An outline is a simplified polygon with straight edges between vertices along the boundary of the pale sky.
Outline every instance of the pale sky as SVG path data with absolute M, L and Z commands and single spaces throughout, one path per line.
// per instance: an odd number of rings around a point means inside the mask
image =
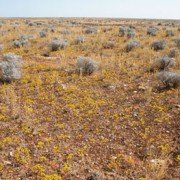
M 0 0 L 0 17 L 108 17 L 131 18 L 148 18 L 169 19 L 180 19 L 180 0 Z

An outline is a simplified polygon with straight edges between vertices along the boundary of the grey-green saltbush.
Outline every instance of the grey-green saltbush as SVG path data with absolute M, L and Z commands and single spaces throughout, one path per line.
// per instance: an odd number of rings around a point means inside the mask
M 68 46 L 68 42 L 66 40 L 60 39 L 62 40 L 55 39 L 51 42 L 50 47 L 52 51 L 58 51 L 60 49 L 64 49 Z
M 160 80 L 166 87 L 170 87 L 179 88 L 180 86 L 180 73 L 177 73 L 165 71 L 160 71 L 162 72 L 159 72 L 157 76 L 158 80 Z
M 79 57 L 77 60 L 76 67 L 77 65 L 77 72 L 83 75 L 90 75 L 96 71 L 98 70 L 99 66 L 99 64 L 97 62 L 90 58 L 86 57 Z
M 166 47 L 166 42 L 163 40 L 156 40 L 158 41 L 154 41 L 151 46 L 155 51 L 162 50 Z
M 128 42 L 125 48 L 125 51 L 128 52 L 129 52 L 135 48 L 139 46 L 140 46 L 140 45 L 139 41 L 133 40 L 129 42 Z
M 15 80 L 21 79 L 22 75 L 22 63 L 23 61 L 21 57 L 12 53 L 7 53 L 9 54 L 4 55 L 2 61 L 0 63 L 0 79 L 3 81 L 9 82 Z

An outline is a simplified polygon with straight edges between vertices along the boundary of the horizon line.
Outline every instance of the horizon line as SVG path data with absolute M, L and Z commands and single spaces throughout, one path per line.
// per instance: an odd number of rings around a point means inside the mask
M 146 18 L 142 17 L 141 18 L 139 17 L 133 17 L 135 18 L 131 17 L 105 17 L 107 16 L 101 17 L 86 16 L 82 17 L 84 16 L 16 16 L 18 17 L 14 16 L 0 16 L 0 18 L 8 18 L 6 19 L 15 18 L 13 19 L 20 18 L 48 18 L 46 19 L 55 18 L 80 18 L 78 19 L 82 18 L 97 19 L 130 19 L 145 20 L 177 20 L 177 21 L 179 20 L 180 22 L 180 19 L 178 18 L 173 18 L 175 19 L 169 18 L 150 18 L 144 17 Z

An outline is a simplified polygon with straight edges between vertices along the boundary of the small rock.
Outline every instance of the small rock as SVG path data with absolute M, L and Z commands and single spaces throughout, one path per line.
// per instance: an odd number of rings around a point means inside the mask
M 175 106 L 176 108 L 180 108 L 180 104 L 176 104 Z
M 147 88 L 143 86 L 139 86 L 138 89 L 144 91 L 147 89 Z

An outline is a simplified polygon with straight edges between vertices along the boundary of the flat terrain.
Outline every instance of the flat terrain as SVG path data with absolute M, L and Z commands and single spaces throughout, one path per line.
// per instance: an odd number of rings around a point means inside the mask
M 178 51 L 180 50 L 174 43 L 174 39 L 180 38 L 180 21 L 154 20 L 96 19 L 56 19 L 0 19 L 3 23 L 0 27 L 0 42 L 4 47 L 0 52 L 0 56 L 10 52 L 22 56 L 23 60 L 23 76 L 21 80 L 8 83 L 0 82 L 0 179 L 24 180 L 31 179 L 45 179 L 52 180 L 65 179 L 111 180 L 142 179 L 146 180 L 179 179 L 179 163 L 180 159 L 179 146 L 180 95 L 178 88 L 165 89 L 163 83 L 157 80 L 157 71 L 151 72 L 150 68 L 153 60 L 168 54 L 173 47 Z M 89 76 L 83 76 L 74 71 L 78 56 L 90 57 L 99 63 L 100 67 L 98 71 Z M 119 34 L 119 26 L 130 26 L 134 26 L 136 34 L 134 38 L 140 42 L 140 46 L 129 52 L 125 51 L 126 43 L 130 41 L 126 36 L 122 37 Z M 51 51 L 49 46 L 54 38 L 67 39 L 68 47 L 56 51 Z M 25 46 L 17 48 L 13 44 L 13 40 L 17 39 L 22 35 L 29 36 L 28 42 Z M 163 50 L 155 51 L 150 47 L 154 40 L 164 40 L 167 45 Z M 159 28 L 156 36 L 147 35 L 147 29 L 150 25 Z M 180 55 L 175 56 L 176 64 L 172 71 L 179 72 L 180 68 Z M 85 31 L 88 26 L 97 27 L 97 32 L 88 35 Z M 85 43 L 77 44 L 73 43 L 78 36 L 84 36 Z M 173 30 L 174 36 L 166 37 L 166 29 Z M 46 37 L 40 37 L 41 30 L 46 32 Z M 106 46 L 109 41 L 115 44 L 111 47 Z

